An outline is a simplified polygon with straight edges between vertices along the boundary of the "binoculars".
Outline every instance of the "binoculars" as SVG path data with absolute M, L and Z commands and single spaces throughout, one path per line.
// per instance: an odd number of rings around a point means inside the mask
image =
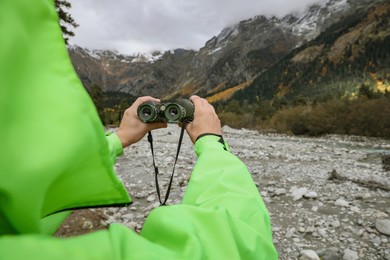
M 143 103 L 138 107 L 137 114 L 141 121 L 146 123 L 163 122 L 171 123 L 184 122 L 189 122 L 193 120 L 194 112 L 194 107 L 193 103 L 189 100 L 185 99 L 178 99 L 180 100 L 164 102 L 159 103 L 151 101 Z

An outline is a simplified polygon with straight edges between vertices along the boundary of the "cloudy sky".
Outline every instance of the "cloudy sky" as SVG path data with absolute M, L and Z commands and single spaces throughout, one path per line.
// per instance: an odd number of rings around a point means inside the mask
M 126 54 L 149 52 L 156 50 L 166 50 L 178 48 L 199 49 L 212 37 L 218 34 L 223 28 L 260 14 L 282 16 L 288 13 L 302 11 L 310 4 L 323 1 L 322 0 L 190 0 L 79 0 L 69 0 L 73 7 L 69 10 L 73 17 L 80 26 L 74 30 L 76 36 L 71 39 L 71 43 L 84 47 L 94 49 L 111 49 Z

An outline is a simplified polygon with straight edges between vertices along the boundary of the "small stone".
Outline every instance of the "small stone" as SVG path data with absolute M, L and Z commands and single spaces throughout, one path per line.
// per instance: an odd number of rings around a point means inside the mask
M 127 213 L 129 214 L 122 215 L 122 219 L 125 220 L 132 220 L 134 217 L 135 216 L 131 213 Z
M 166 156 L 165 158 L 165 162 L 168 163 L 170 163 L 174 161 L 174 158 L 172 157 Z
M 316 252 L 312 250 L 304 250 L 302 251 L 301 252 L 301 257 L 298 259 L 303 260 L 320 260 L 320 259 Z
M 266 190 L 271 193 L 275 191 L 275 188 L 271 187 L 268 187 Z
M 279 232 L 281 229 L 278 227 L 274 227 L 272 228 L 273 232 Z
M 141 192 L 137 193 L 134 197 L 139 199 L 146 198 L 147 197 L 147 193 L 143 191 L 144 192 Z
M 382 159 L 383 169 L 386 171 L 390 171 L 390 154 L 383 154 L 381 155 Z
M 340 222 L 337 220 L 332 222 L 329 224 L 333 227 L 337 228 L 341 226 Z
M 149 195 L 151 196 L 147 197 L 147 201 L 150 202 L 151 202 L 155 201 L 156 197 L 153 195 Z
M 293 236 L 296 230 L 295 228 L 293 228 L 289 229 L 289 230 L 286 234 L 286 238 L 289 238 Z
M 318 227 L 317 231 L 321 236 L 325 238 L 328 237 L 328 236 L 325 229 L 319 228 Z
M 314 233 L 316 230 L 317 229 L 313 226 L 308 227 L 306 229 L 306 233 Z
M 309 190 L 305 187 L 301 188 L 299 188 L 294 190 L 292 193 L 293 200 L 300 200 L 308 191 Z
M 364 229 L 360 229 L 357 234 L 359 236 L 363 236 L 363 235 L 366 230 Z
M 350 208 L 351 212 L 358 213 L 360 213 L 360 209 L 358 207 L 354 206 Z
M 390 216 L 386 213 L 381 211 L 377 212 L 374 214 L 374 216 L 375 218 L 380 219 L 385 219 L 389 217 Z
M 130 210 L 135 211 L 137 210 L 137 207 L 133 206 L 134 207 L 130 207 Z
M 305 232 L 305 228 L 303 227 L 299 227 L 298 230 L 300 233 L 304 233 Z
M 92 222 L 88 220 L 84 222 L 82 228 L 85 230 L 92 229 L 94 226 Z
M 375 237 L 372 241 L 372 242 L 374 245 L 375 246 L 380 246 L 382 242 L 380 238 L 379 237 Z
M 137 227 L 138 224 L 135 222 L 130 222 L 128 225 L 131 229 L 135 231 Z
M 300 242 L 300 239 L 298 238 L 293 238 L 293 240 L 295 244 Z
M 310 199 L 314 199 L 318 197 L 318 194 L 316 192 L 312 191 L 309 192 L 305 194 L 304 193 L 304 197 Z
M 108 211 L 110 214 L 113 214 L 117 212 L 117 208 L 109 208 Z
M 276 193 L 274 194 L 278 196 L 287 194 L 287 190 L 283 188 L 278 188 L 280 189 L 276 189 L 274 192 Z
M 342 255 L 341 250 L 339 248 L 335 247 L 332 247 L 325 249 L 321 251 L 321 254 L 319 251 L 319 256 L 320 256 L 322 260 L 337 260 L 341 259 Z
M 355 198 L 361 200 L 365 200 L 370 198 L 373 196 L 369 193 L 360 193 L 356 195 Z
M 347 207 L 349 206 L 349 202 L 345 200 L 340 198 L 341 199 L 337 199 L 334 204 L 336 206 Z
M 380 233 L 385 235 L 390 236 L 390 219 L 377 219 L 375 223 L 375 227 Z
M 358 254 L 357 252 L 349 249 L 348 249 L 344 250 L 344 252 L 343 259 L 346 260 L 357 260 L 359 259 Z

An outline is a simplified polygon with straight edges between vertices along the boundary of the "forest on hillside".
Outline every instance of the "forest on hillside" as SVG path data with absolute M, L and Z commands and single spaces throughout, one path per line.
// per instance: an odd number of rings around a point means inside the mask
M 310 135 L 315 136 L 325 134 L 345 134 L 370 136 L 390 138 L 390 4 L 369 10 L 358 12 L 333 25 L 315 39 L 294 50 L 288 55 L 277 62 L 255 79 L 251 85 L 236 92 L 230 100 L 221 100 L 215 104 L 223 123 L 237 128 L 248 127 L 262 129 L 271 129 L 285 133 Z

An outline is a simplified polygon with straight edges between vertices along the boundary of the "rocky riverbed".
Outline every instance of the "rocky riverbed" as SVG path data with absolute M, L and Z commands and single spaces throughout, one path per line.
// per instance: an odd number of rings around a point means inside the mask
M 390 172 L 383 168 L 381 158 L 382 154 L 390 154 L 390 141 L 386 140 L 358 137 L 329 136 L 318 138 L 295 137 L 273 134 L 261 134 L 255 131 L 232 129 L 224 126 L 224 137 L 229 144 L 232 152 L 246 164 L 268 208 L 271 218 L 274 242 L 281 259 L 344 259 L 390 259 Z M 106 208 L 75 212 L 57 233 L 58 237 L 85 233 L 105 227 L 112 223 L 121 223 L 137 231 L 141 229 L 146 217 L 152 209 L 159 206 L 155 188 L 151 152 L 146 138 L 133 146 L 126 148 L 122 157 L 118 158 L 115 168 L 119 176 L 123 180 L 133 199 L 133 204 L 123 208 Z M 156 162 L 160 169 L 160 184 L 164 195 L 174 161 L 180 129 L 173 125 L 166 129 L 153 131 L 154 138 Z M 184 193 L 196 159 L 191 141 L 185 136 L 179 158 L 168 204 L 180 203 Z

